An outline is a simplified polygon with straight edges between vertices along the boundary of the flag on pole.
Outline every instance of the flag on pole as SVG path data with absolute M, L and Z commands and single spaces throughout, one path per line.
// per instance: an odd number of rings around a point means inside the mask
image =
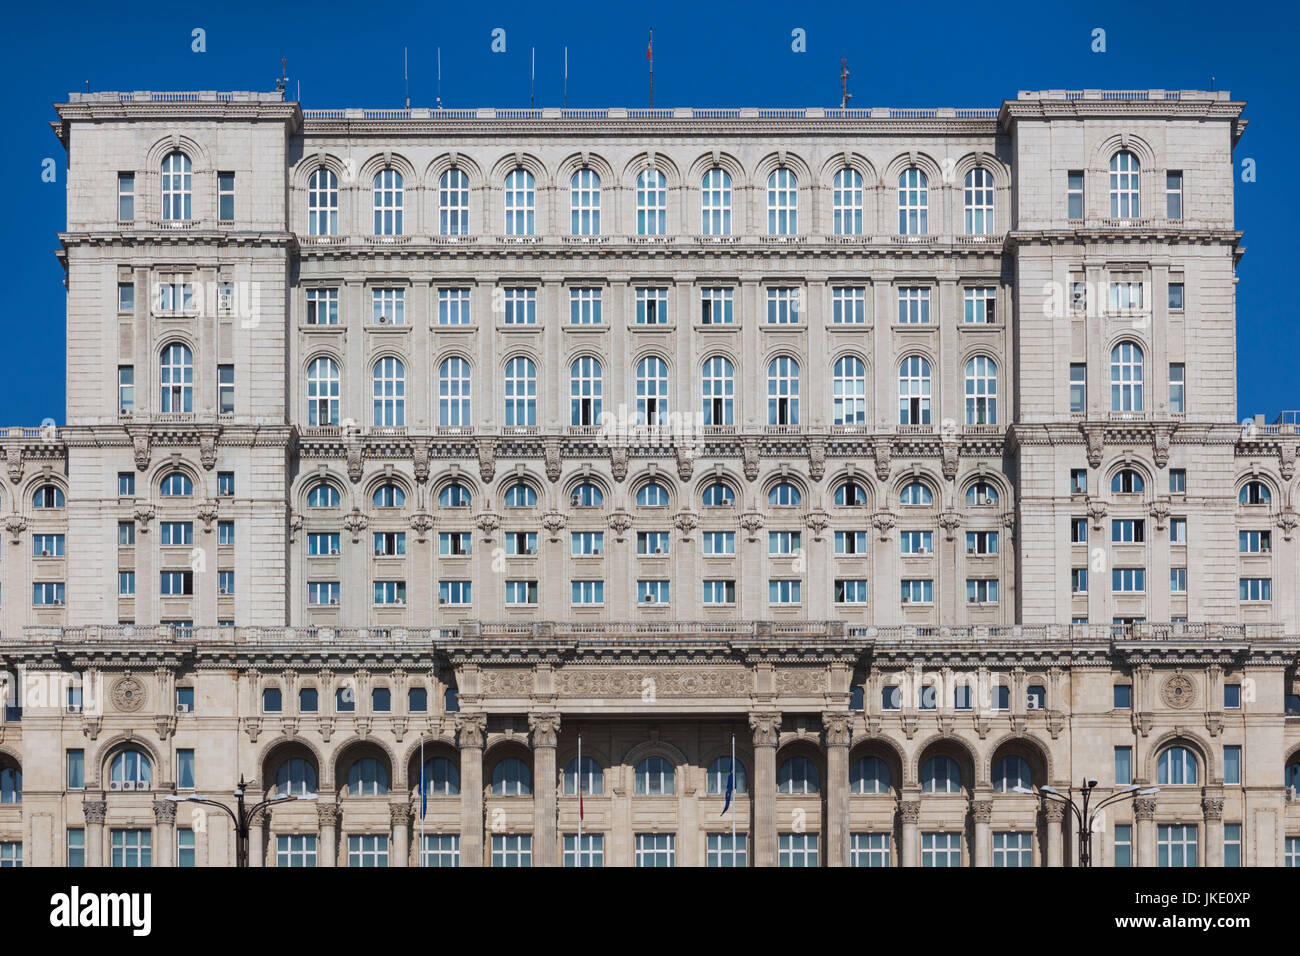
M 722 815 L 725 816 L 731 806 L 734 789 L 735 777 L 735 767 L 734 744 L 730 768 L 726 782 L 725 799 Z
M 651 29 L 649 36 L 648 44 L 647 49 L 647 60 L 652 62 L 652 52 L 653 32 Z
M 577 780 L 577 787 L 579 799 L 579 814 L 580 824 L 584 819 L 583 788 L 583 773 L 581 751 L 581 737 L 579 734 L 578 741 Z
M 420 809 L 420 818 L 422 822 L 425 818 L 427 809 L 427 791 L 425 773 L 424 748 L 424 741 L 421 737 L 420 752 L 420 796 L 421 800 Z

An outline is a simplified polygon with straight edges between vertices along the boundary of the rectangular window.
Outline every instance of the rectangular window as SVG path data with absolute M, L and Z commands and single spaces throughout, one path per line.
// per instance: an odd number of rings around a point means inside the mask
M 339 321 L 339 288 L 311 288 L 306 290 L 306 321 L 308 325 L 337 325 Z
M 930 320 L 930 289 L 926 287 L 900 287 L 898 291 L 898 324 L 927 324 Z
M 470 288 L 439 288 L 439 301 L 438 324 L 442 326 L 467 326 L 471 323 L 470 302 Z
M 1300 867 L 1300 836 L 1291 837 L 1287 836 L 1285 842 L 1285 867 Z
M 966 554 L 974 556 L 990 556 L 999 554 L 998 541 L 998 532 L 992 531 L 975 531 L 966 533 Z
M 1170 568 L 1170 591 L 1174 593 L 1185 593 L 1187 590 L 1187 569 L 1184 567 Z
M 1223 866 L 1228 867 L 1242 867 L 1242 829 L 1241 824 L 1224 824 L 1224 859 Z
M 218 413 L 224 415 L 233 414 L 235 410 L 235 377 L 234 364 L 223 364 L 218 366 Z
M 124 223 L 134 221 L 135 176 L 133 172 L 119 172 L 118 177 L 118 221 Z
M 571 584 L 571 604 L 581 606 L 604 605 L 604 580 L 573 580 Z
M 512 556 L 535 556 L 537 552 L 537 532 L 505 532 L 506 554 Z
M 723 580 L 717 579 L 713 580 L 705 579 L 703 583 L 703 604 L 708 605 L 734 605 L 736 600 L 735 581 L 731 579 Z
M 1088 590 L 1088 568 L 1071 568 L 1071 594 L 1086 594 Z
M 85 830 L 81 828 L 67 828 L 66 833 L 66 866 L 79 868 L 85 866 Z
M 1144 533 L 1145 524 L 1143 519 L 1112 519 L 1111 543 L 1140 543 L 1145 541 Z
M 388 866 L 388 835 L 348 835 L 348 867 L 378 868 Z
M 1160 825 L 1157 829 L 1157 867 L 1197 867 L 1197 833 L 1198 829 L 1196 825 Z
M 1070 408 L 1071 413 L 1086 413 L 1087 371 L 1086 363 L 1070 363 L 1070 386 L 1069 390 Z
M 1256 602 L 1271 601 L 1271 578 L 1240 578 L 1239 583 L 1239 597 L 1242 602 Z
M 491 866 L 516 868 L 531 867 L 532 855 L 532 834 L 507 835 L 498 834 L 492 836 L 491 857 Z
M 933 553 L 933 546 L 932 541 L 933 531 L 901 531 L 900 536 L 900 553 L 906 555 L 927 555 Z
M 733 324 L 734 320 L 733 307 L 734 289 L 729 287 L 701 288 L 701 325 Z
M 1082 220 L 1084 216 L 1084 175 L 1081 169 L 1067 172 L 1067 217 L 1071 220 Z
M 570 324 L 579 325 L 598 325 L 602 323 L 601 308 L 601 288 L 570 288 Z
M 1112 590 L 1116 593 L 1145 593 L 1145 568 L 1113 568 L 1112 573 Z
M 472 536 L 470 532 L 442 532 L 439 536 L 439 553 L 443 556 L 466 556 L 472 554 Z
M 708 833 L 706 843 L 706 867 L 747 867 L 747 835 L 738 833 L 734 836 L 730 833 Z
M 1114 853 L 1113 866 L 1118 867 L 1132 867 L 1132 824 L 1117 824 L 1114 828 L 1114 834 L 1113 845 Z
M 1071 543 L 1087 543 L 1088 539 L 1088 524 L 1086 518 L 1071 518 Z
M 193 284 L 186 282 L 173 280 L 159 283 L 158 287 L 158 310 L 165 313 L 170 312 L 187 311 L 194 308 Z
M 668 323 L 668 289 L 664 287 L 639 287 L 635 289 L 636 301 L 636 323 L 640 325 L 664 325 Z
M 881 709 L 884 711 L 896 711 L 901 709 L 902 696 L 900 687 L 896 685 L 886 685 L 882 687 L 881 700 Z
M 1114 762 L 1115 782 L 1116 786 L 1132 784 L 1132 748 L 1128 746 L 1119 746 L 1114 748 Z
M 127 597 L 134 596 L 136 590 L 135 571 L 118 571 L 119 585 L 118 593 L 120 597 Z
M 404 288 L 376 288 L 372 290 L 373 322 L 377 325 L 405 325 L 404 304 Z
M 374 606 L 404 606 L 406 602 L 406 582 L 402 580 L 378 580 L 373 582 Z
M 768 536 L 769 556 L 789 556 L 801 551 L 801 533 L 797 531 L 771 531 Z
M 1184 308 L 1184 284 L 1180 282 L 1176 283 L 1170 282 L 1168 288 L 1168 307 L 1170 311 L 1182 311 Z
M 1183 175 L 1181 171 L 1169 170 L 1166 174 L 1166 218 L 1172 220 L 1181 220 L 1183 216 Z
M 118 542 L 119 546 L 132 546 L 135 542 L 135 526 L 133 522 L 119 522 L 118 527 Z
M 838 604 L 868 604 L 868 581 L 864 578 L 859 579 L 835 579 L 834 584 L 834 601 Z
M 1239 531 L 1239 553 L 1245 554 L 1264 553 L 1271 553 L 1271 530 L 1262 530 L 1260 531 Z
M 954 709 L 959 710 L 969 710 L 973 709 L 974 689 L 969 683 L 965 684 L 956 684 L 954 687 Z
M 219 546 L 233 546 L 235 542 L 235 537 L 234 530 L 235 526 L 233 521 L 218 521 L 218 542 Z
M 336 556 L 340 554 L 340 535 L 336 533 L 312 533 L 308 535 L 309 556 Z
M 869 553 L 869 534 L 865 531 L 836 531 L 834 541 L 834 554 L 839 555 L 861 555 Z
M 538 582 L 534 580 L 507 580 L 505 584 L 505 603 L 509 606 L 529 606 L 538 604 Z
M 184 713 L 194 712 L 194 687 L 176 687 L 176 708 L 177 712 Z
M 564 845 L 562 866 L 569 867 L 603 868 L 604 854 L 604 835 L 584 833 L 580 837 L 576 834 L 567 834 L 563 835 Z
M 63 582 L 39 582 L 33 584 L 33 606 L 62 606 L 65 602 L 65 586 Z
M 637 833 L 635 837 L 635 867 L 675 867 L 675 834 L 653 833 Z
M 1086 469 L 1071 469 L 1070 474 L 1070 495 L 1079 495 L 1086 494 L 1086 488 L 1087 478 Z
M 338 606 L 340 602 L 340 586 L 338 581 L 313 581 L 308 583 L 308 601 L 310 606 Z
M 969 324 L 992 324 L 996 322 L 995 304 L 996 300 L 996 287 L 978 287 L 964 289 L 964 323 Z
M 801 603 L 801 581 L 793 579 L 769 579 L 769 605 L 792 605 Z
M 735 532 L 707 531 L 703 533 L 703 553 L 708 556 L 731 556 L 735 554 Z
M 34 534 L 33 539 L 33 555 L 37 557 L 60 557 L 65 555 L 65 534 Z
M 778 837 L 778 867 L 808 868 L 819 866 L 819 835 L 814 833 L 780 833 Z
M 992 835 L 992 867 L 1033 867 L 1032 833 L 1023 831 L 1021 832 L 997 832 Z
M 1115 684 L 1113 687 L 1113 707 L 1116 709 L 1131 709 L 1132 701 L 1132 686 L 1129 684 Z
M 961 867 L 961 834 L 957 832 L 931 832 L 921 834 L 921 867 Z
M 160 535 L 159 544 L 165 546 L 189 546 L 193 544 L 193 522 L 186 522 L 167 521 L 160 523 Z
M 234 220 L 235 181 L 235 173 L 219 171 L 217 175 L 218 183 L 218 203 L 219 221 L 230 222 Z
M 1169 478 L 1169 490 L 1171 494 L 1186 494 L 1186 469 L 1170 469 Z
M 891 867 L 890 844 L 890 833 L 855 833 L 851 835 L 850 854 L 850 867 Z
M 176 784 L 179 789 L 191 790 L 195 788 L 195 751 L 191 749 L 177 749 L 177 757 Z
M 928 604 L 933 602 L 933 581 L 929 579 L 914 579 L 910 580 L 904 579 L 901 583 L 901 600 L 903 604 Z
M 793 287 L 773 287 L 767 289 L 767 324 L 774 324 L 783 325 L 799 323 L 800 294 L 798 289 Z
M 230 497 L 234 495 L 235 491 L 235 477 L 233 472 L 218 472 L 218 495 L 222 497 Z
M 671 533 L 666 531 L 647 531 L 637 533 L 637 554 L 647 556 L 665 556 L 670 553 Z
M 466 580 L 444 580 L 439 582 L 439 605 L 462 606 L 471 604 L 471 582 Z
M 292 835 L 277 835 L 276 846 L 276 866 L 283 868 L 313 868 L 317 866 L 317 836 L 312 834 Z
M 1224 685 L 1224 705 L 1225 709 L 1239 709 L 1241 706 L 1241 684 L 1228 683 Z
M 647 605 L 668 604 L 670 598 L 669 581 L 665 579 L 645 579 L 637 581 L 637 598 L 638 604 Z
M 504 324 L 509 325 L 536 325 L 537 289 L 532 287 L 515 287 L 504 289 Z
M 837 324 L 865 324 L 866 289 L 862 287 L 835 287 L 832 291 L 832 323 Z
M 160 575 L 160 594 L 164 596 L 189 596 L 193 594 L 193 571 L 163 571 Z
M 401 556 L 406 554 L 406 532 L 375 532 L 373 536 L 373 547 L 374 555 L 378 557 Z
M 134 284 L 129 282 L 123 282 L 118 284 L 118 309 L 119 313 L 130 313 L 134 311 L 135 296 L 134 295 Z
M 112 829 L 111 834 L 111 846 L 110 867 L 135 867 L 146 868 L 151 866 L 151 854 L 152 832 L 147 829 Z
M 74 790 L 85 789 L 85 770 L 84 749 L 77 748 L 66 750 L 67 780 L 67 789 Z
M 1225 784 L 1239 785 L 1242 781 L 1242 754 L 1240 746 L 1224 746 L 1224 764 L 1223 771 Z
M 123 415 L 129 415 L 134 413 L 134 366 L 118 366 L 118 397 L 119 413 Z
M 421 843 L 421 865 L 427 867 L 460 867 L 460 837 L 456 834 L 442 834 L 436 835 L 430 834 L 423 837 Z
M 1171 414 L 1184 414 L 1186 410 L 1185 405 L 1185 365 L 1181 363 L 1171 363 L 1169 367 L 1169 408 Z
M 998 604 L 998 582 L 995 578 L 991 580 L 981 579 L 967 579 L 966 584 L 966 604 Z
M 1121 312 L 1129 310 L 1139 310 L 1143 308 L 1144 299 L 1143 292 L 1143 282 L 1139 279 L 1112 280 L 1109 284 L 1109 307 L 1112 312 Z
M 573 532 L 571 536 L 571 555 L 576 556 L 599 556 L 603 554 L 604 548 L 604 539 L 603 532 Z M 640 541 L 640 534 L 637 540 Z

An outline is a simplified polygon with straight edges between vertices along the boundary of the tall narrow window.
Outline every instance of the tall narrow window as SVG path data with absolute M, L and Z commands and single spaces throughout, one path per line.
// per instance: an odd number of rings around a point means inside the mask
M 118 366 L 118 394 L 119 414 L 124 415 L 134 414 L 134 366 Z
M 1181 171 L 1171 171 L 1166 172 L 1166 218 L 1173 220 L 1181 220 L 1183 216 L 1183 175 Z
M 571 402 L 571 426 L 592 426 L 600 424 L 603 386 L 603 369 L 598 359 L 588 356 L 584 356 L 577 359 L 571 366 L 570 384 Z
M 451 168 L 441 175 L 439 186 L 439 224 L 440 234 L 445 236 L 466 235 L 469 231 L 469 183 L 467 175 L 461 169 Z
M 224 415 L 234 414 L 235 409 L 235 372 L 233 364 L 223 364 L 218 366 L 218 413 Z
M 308 416 L 308 426 L 333 426 L 339 424 L 340 380 L 339 367 L 332 359 L 325 357 L 318 357 L 309 366 L 307 380 Z
M 468 427 L 471 423 L 471 375 L 469 363 L 463 358 L 454 356 L 442 361 L 439 371 L 439 425 L 443 427 Z
M 965 424 L 970 425 L 997 424 L 997 367 L 994 360 L 986 356 L 975 356 L 967 362 L 965 369 Z
M 768 370 L 768 425 L 799 425 L 800 366 L 794 358 L 787 356 L 779 356 L 770 362 Z
M 666 424 L 669 411 L 669 380 L 667 363 L 661 358 L 651 356 L 641 360 L 636 367 L 636 420 L 637 424 L 656 425 Z
M 314 236 L 332 236 L 338 234 L 338 180 L 336 175 L 327 168 L 322 166 L 316 169 L 310 177 L 308 185 L 308 233 Z
M 222 222 L 232 222 L 235 217 L 235 172 L 218 172 L 217 177 L 218 191 L 217 195 L 218 203 L 218 219 Z
M 1070 413 L 1086 413 L 1087 374 L 1087 368 L 1086 363 L 1071 363 L 1070 367 L 1069 390 Z
M 386 168 L 377 173 L 373 182 L 373 233 L 378 236 L 399 235 L 403 234 L 403 177 L 396 169 Z
M 536 364 L 529 359 L 521 356 L 512 359 L 506 364 L 505 383 L 505 426 L 510 427 L 528 427 L 536 425 Z
M 168 155 L 163 162 L 161 182 L 162 186 L 162 203 L 163 219 L 170 221 L 189 221 L 192 217 L 192 167 L 190 159 L 184 153 L 177 151 Z
M 780 168 L 771 173 L 768 179 L 768 234 L 773 236 L 782 235 L 793 235 L 797 233 L 797 215 L 798 203 L 797 178 L 790 169 Z
M 592 236 L 600 234 L 601 185 L 599 176 L 594 170 L 584 169 L 576 172 L 572 177 L 570 202 L 571 212 L 571 235 Z
M 925 173 L 912 166 L 900 175 L 898 183 L 898 209 L 899 235 L 925 235 L 928 231 L 928 180 Z
M 702 235 L 731 235 L 731 178 L 725 170 L 715 168 L 707 172 L 702 179 L 701 192 Z
M 1171 414 L 1184 414 L 1186 410 L 1185 405 L 1185 363 L 1171 363 L 1169 367 L 1169 410 Z
M 702 374 L 703 425 L 734 425 L 734 367 L 729 360 L 721 356 L 714 356 L 705 361 Z
M 1121 342 L 1111 350 L 1111 411 L 1141 411 L 1143 407 L 1143 350 L 1134 342 Z
M 535 196 L 534 178 L 526 169 L 516 168 L 507 175 L 505 185 L 505 235 L 534 235 Z
M 164 413 L 189 413 L 193 411 L 193 359 L 191 350 L 183 343 L 172 343 L 163 349 L 160 365 L 160 411 Z
M 994 189 L 992 172 L 980 166 L 967 173 L 964 184 L 964 226 L 966 235 L 985 235 L 994 233 Z
M 373 372 L 373 424 L 377 427 L 399 427 L 404 426 L 405 371 L 403 362 L 394 357 L 385 357 L 376 362 Z
M 1082 220 L 1084 216 L 1084 173 L 1080 170 L 1072 170 L 1067 173 L 1067 215 L 1070 220 Z
M 1111 158 L 1109 176 L 1111 217 L 1123 219 L 1140 217 L 1140 166 L 1137 158 L 1132 152 L 1122 151 L 1117 153 Z
M 667 183 L 663 173 L 653 168 L 642 171 L 637 181 L 637 235 L 662 235 L 666 233 L 667 195 Z
M 914 355 L 904 359 L 900 366 L 899 385 L 899 425 L 929 425 L 931 416 L 931 364 L 923 357 Z
M 118 173 L 118 222 L 130 222 L 134 220 L 135 174 L 128 172 Z
M 833 372 L 833 424 L 840 426 L 859 426 L 866 424 L 866 398 L 867 392 L 866 367 L 863 361 L 855 356 L 845 356 L 836 361 Z
M 833 229 L 835 235 L 861 235 L 863 227 L 863 191 L 861 174 L 852 168 L 847 166 L 840 169 L 833 182 Z

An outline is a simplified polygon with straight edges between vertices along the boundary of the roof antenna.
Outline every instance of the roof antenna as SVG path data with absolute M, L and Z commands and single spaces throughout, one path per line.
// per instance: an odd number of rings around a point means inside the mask
M 850 72 L 847 66 L 847 59 L 842 57 L 840 74 L 842 95 L 841 104 L 841 109 L 846 109 L 852 94 L 847 91 L 847 83 Z
M 441 97 L 441 51 L 440 46 L 437 49 L 437 89 L 436 104 L 438 109 L 442 110 Z
M 409 84 L 408 63 L 408 58 L 407 47 L 404 46 L 404 73 L 405 95 L 405 109 L 410 110 Z
M 282 94 L 285 92 L 288 78 L 286 72 L 287 58 L 281 57 L 282 70 L 281 74 L 276 81 L 276 90 Z
M 90 91 L 90 86 L 89 81 L 87 78 L 85 81 L 86 92 L 89 93 Z
M 1215 91 L 1215 77 L 1211 75 L 1210 91 Z

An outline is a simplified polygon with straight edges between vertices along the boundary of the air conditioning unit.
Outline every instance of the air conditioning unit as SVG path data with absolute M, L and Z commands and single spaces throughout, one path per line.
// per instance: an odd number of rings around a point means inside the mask
M 176 706 L 176 711 L 179 713 L 188 713 L 191 709 L 189 704 L 183 703 L 178 703 Z
M 108 788 L 110 792 L 120 792 L 123 788 L 123 783 L 120 781 L 114 780 L 109 782 L 109 786 Z
M 905 604 L 910 603 L 910 595 L 902 595 L 901 603 Z
M 447 603 L 447 599 L 442 597 L 439 597 L 439 605 L 444 605 Z
M 575 507 L 579 506 L 580 499 L 578 495 L 571 495 L 570 502 L 571 507 Z
M 232 308 L 233 296 L 230 291 L 222 291 L 218 293 L 218 308 L 224 311 L 228 311 Z
M 656 600 L 654 594 L 647 594 L 644 599 L 644 603 L 649 604 L 654 604 Z
M 662 547 L 656 547 L 654 553 L 657 555 L 662 555 L 663 551 Z
M 124 415 L 132 414 L 126 407 L 122 407 L 119 414 Z
M 70 704 L 66 706 L 67 713 L 72 714 L 79 714 L 82 710 L 82 706 L 78 704 Z
M 967 555 L 973 555 L 977 554 L 977 549 L 973 546 L 967 548 Z
M 339 605 L 339 598 L 336 597 L 332 597 L 329 602 L 330 604 L 335 606 Z
M 330 556 L 336 556 L 340 554 L 340 549 L 334 548 L 330 550 Z
M 230 593 L 228 589 L 224 588 L 219 588 L 219 595 L 229 595 Z
M 42 549 L 41 555 L 42 557 L 46 557 L 50 556 L 50 553 L 48 549 Z
M 929 548 L 923 545 L 919 545 L 917 549 L 917 554 L 929 554 Z
M 136 790 L 136 781 L 127 780 L 120 783 L 120 787 L 122 791 L 132 791 Z
M 595 556 L 602 556 L 602 550 L 597 547 L 593 548 L 592 555 Z
M 377 323 L 381 325 L 387 325 L 389 320 L 387 316 L 382 314 L 377 318 Z
M 526 548 L 524 552 L 525 556 L 535 556 L 537 551 L 533 548 Z

